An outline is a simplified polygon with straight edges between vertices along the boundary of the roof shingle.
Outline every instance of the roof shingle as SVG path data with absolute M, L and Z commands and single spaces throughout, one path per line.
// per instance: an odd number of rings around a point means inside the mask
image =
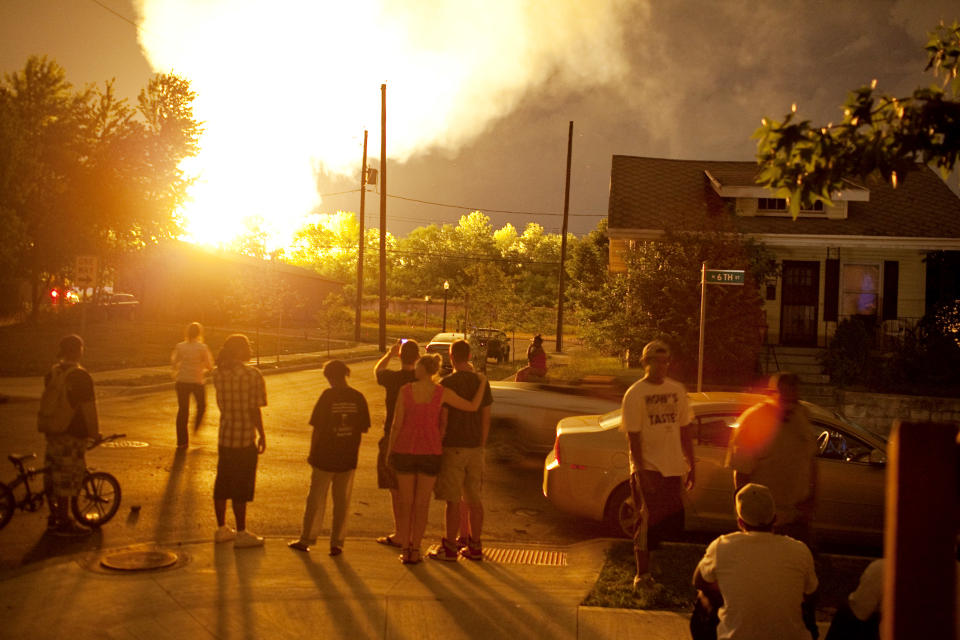
M 692 161 L 614 155 L 612 162 L 611 183 L 608 213 L 610 231 L 627 230 L 698 229 L 711 216 L 732 215 L 732 199 L 721 198 L 711 186 L 706 171 L 725 184 L 746 185 L 757 172 L 757 163 L 746 161 Z M 895 188 L 878 177 L 858 182 L 871 192 L 868 202 L 849 202 L 847 219 L 769 217 L 763 216 L 735 217 L 737 229 L 746 234 L 808 234 L 921 238 L 960 238 L 960 200 L 930 167 L 919 164 Z

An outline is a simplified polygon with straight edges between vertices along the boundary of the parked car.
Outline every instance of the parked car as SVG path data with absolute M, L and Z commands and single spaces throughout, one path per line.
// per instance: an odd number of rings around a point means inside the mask
M 528 454 L 546 455 L 553 448 L 558 421 L 566 417 L 579 415 L 605 413 L 620 407 L 623 391 L 607 385 L 602 386 L 587 384 L 574 385 L 497 381 L 490 381 L 493 398 L 491 409 L 491 425 L 495 432 L 494 444 L 499 458 L 509 459 Z
M 882 539 L 885 487 L 886 440 L 819 406 L 804 402 L 820 445 L 818 461 L 819 489 L 813 527 L 819 540 L 880 546 Z M 629 536 L 632 532 L 634 506 L 628 488 L 629 460 L 625 435 L 620 430 L 620 410 L 605 414 L 565 418 L 557 425 L 555 443 L 544 464 L 543 493 L 560 510 L 594 520 L 606 521 L 612 533 Z M 723 533 L 735 530 L 732 472 L 724 466 L 727 445 L 739 415 L 748 407 L 762 400 L 764 396 L 749 394 L 713 392 L 689 395 L 695 416 L 696 486 L 686 499 L 686 529 Z
M 104 309 L 107 319 L 119 318 L 132 319 L 137 313 L 139 309 L 140 303 L 133 294 L 125 293 L 105 293 L 101 295 L 100 306 Z
M 486 359 L 494 358 L 498 364 L 509 360 L 510 346 L 507 334 L 503 331 L 491 328 L 475 328 L 471 335 L 471 341 L 486 349 Z
M 425 352 L 440 355 L 442 359 L 442 369 L 446 372 L 452 370 L 452 366 L 450 362 L 449 353 L 450 346 L 454 341 L 463 339 L 463 333 L 444 332 L 438 334 L 433 337 L 426 347 Z

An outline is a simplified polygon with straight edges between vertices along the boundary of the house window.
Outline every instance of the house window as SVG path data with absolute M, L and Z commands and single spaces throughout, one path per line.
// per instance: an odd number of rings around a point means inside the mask
M 758 211 L 769 212 L 784 212 L 788 210 L 786 199 L 780 198 L 758 198 Z M 811 209 L 802 209 L 802 211 L 824 212 L 823 201 L 815 201 Z
M 880 275 L 878 265 L 866 265 L 846 264 L 843 269 L 843 289 L 841 301 L 841 313 L 847 316 L 858 315 L 875 316 L 877 312 Z

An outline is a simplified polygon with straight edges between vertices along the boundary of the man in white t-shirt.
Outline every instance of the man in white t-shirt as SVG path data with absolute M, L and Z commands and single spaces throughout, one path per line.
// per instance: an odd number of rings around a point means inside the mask
M 636 513 L 636 528 L 633 539 L 636 564 L 634 587 L 653 584 L 649 569 L 649 552 L 658 547 L 661 538 L 681 532 L 684 524 L 683 498 L 684 488 L 691 490 L 694 482 L 694 465 L 693 442 L 690 424 L 693 418 L 686 391 L 682 384 L 665 376 L 670 364 L 670 348 L 663 341 L 655 340 L 644 346 L 640 362 L 645 367 L 645 376 L 630 387 L 623 397 L 621 428 L 626 434 L 630 453 L 631 473 L 630 486 Z
M 715 604 L 722 602 L 718 612 L 719 621 L 715 637 L 719 639 L 767 640 L 774 637 L 783 640 L 812 640 L 809 624 L 816 628 L 811 616 L 805 621 L 804 604 L 812 614 L 812 601 L 818 586 L 812 555 L 806 545 L 792 538 L 772 532 L 776 511 L 772 493 L 767 486 L 751 483 L 744 486 L 736 495 L 736 507 L 740 531 L 720 536 L 709 545 L 694 574 L 694 586 L 702 593 L 701 602 L 706 599 Z

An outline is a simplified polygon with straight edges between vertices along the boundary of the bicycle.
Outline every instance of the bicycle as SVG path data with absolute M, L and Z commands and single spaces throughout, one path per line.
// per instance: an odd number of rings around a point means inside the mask
M 79 494 L 71 498 L 71 510 L 78 523 L 94 529 L 106 524 L 118 511 L 121 498 L 121 490 L 118 480 L 112 475 L 103 471 L 96 471 L 87 467 Z M 34 453 L 19 455 L 9 455 L 8 458 L 17 471 L 17 476 L 10 485 L 0 482 L 0 531 L 4 528 L 12 518 L 16 508 L 26 512 L 34 512 L 41 508 L 46 494 L 43 490 L 34 491 L 29 483 L 32 479 L 45 473 L 49 467 L 38 469 L 24 467 L 24 463 L 38 456 Z M 86 446 L 88 451 L 104 443 L 123 438 L 126 434 L 115 434 L 103 437 L 99 437 Z M 22 499 L 17 499 L 14 493 L 22 485 L 26 493 Z

